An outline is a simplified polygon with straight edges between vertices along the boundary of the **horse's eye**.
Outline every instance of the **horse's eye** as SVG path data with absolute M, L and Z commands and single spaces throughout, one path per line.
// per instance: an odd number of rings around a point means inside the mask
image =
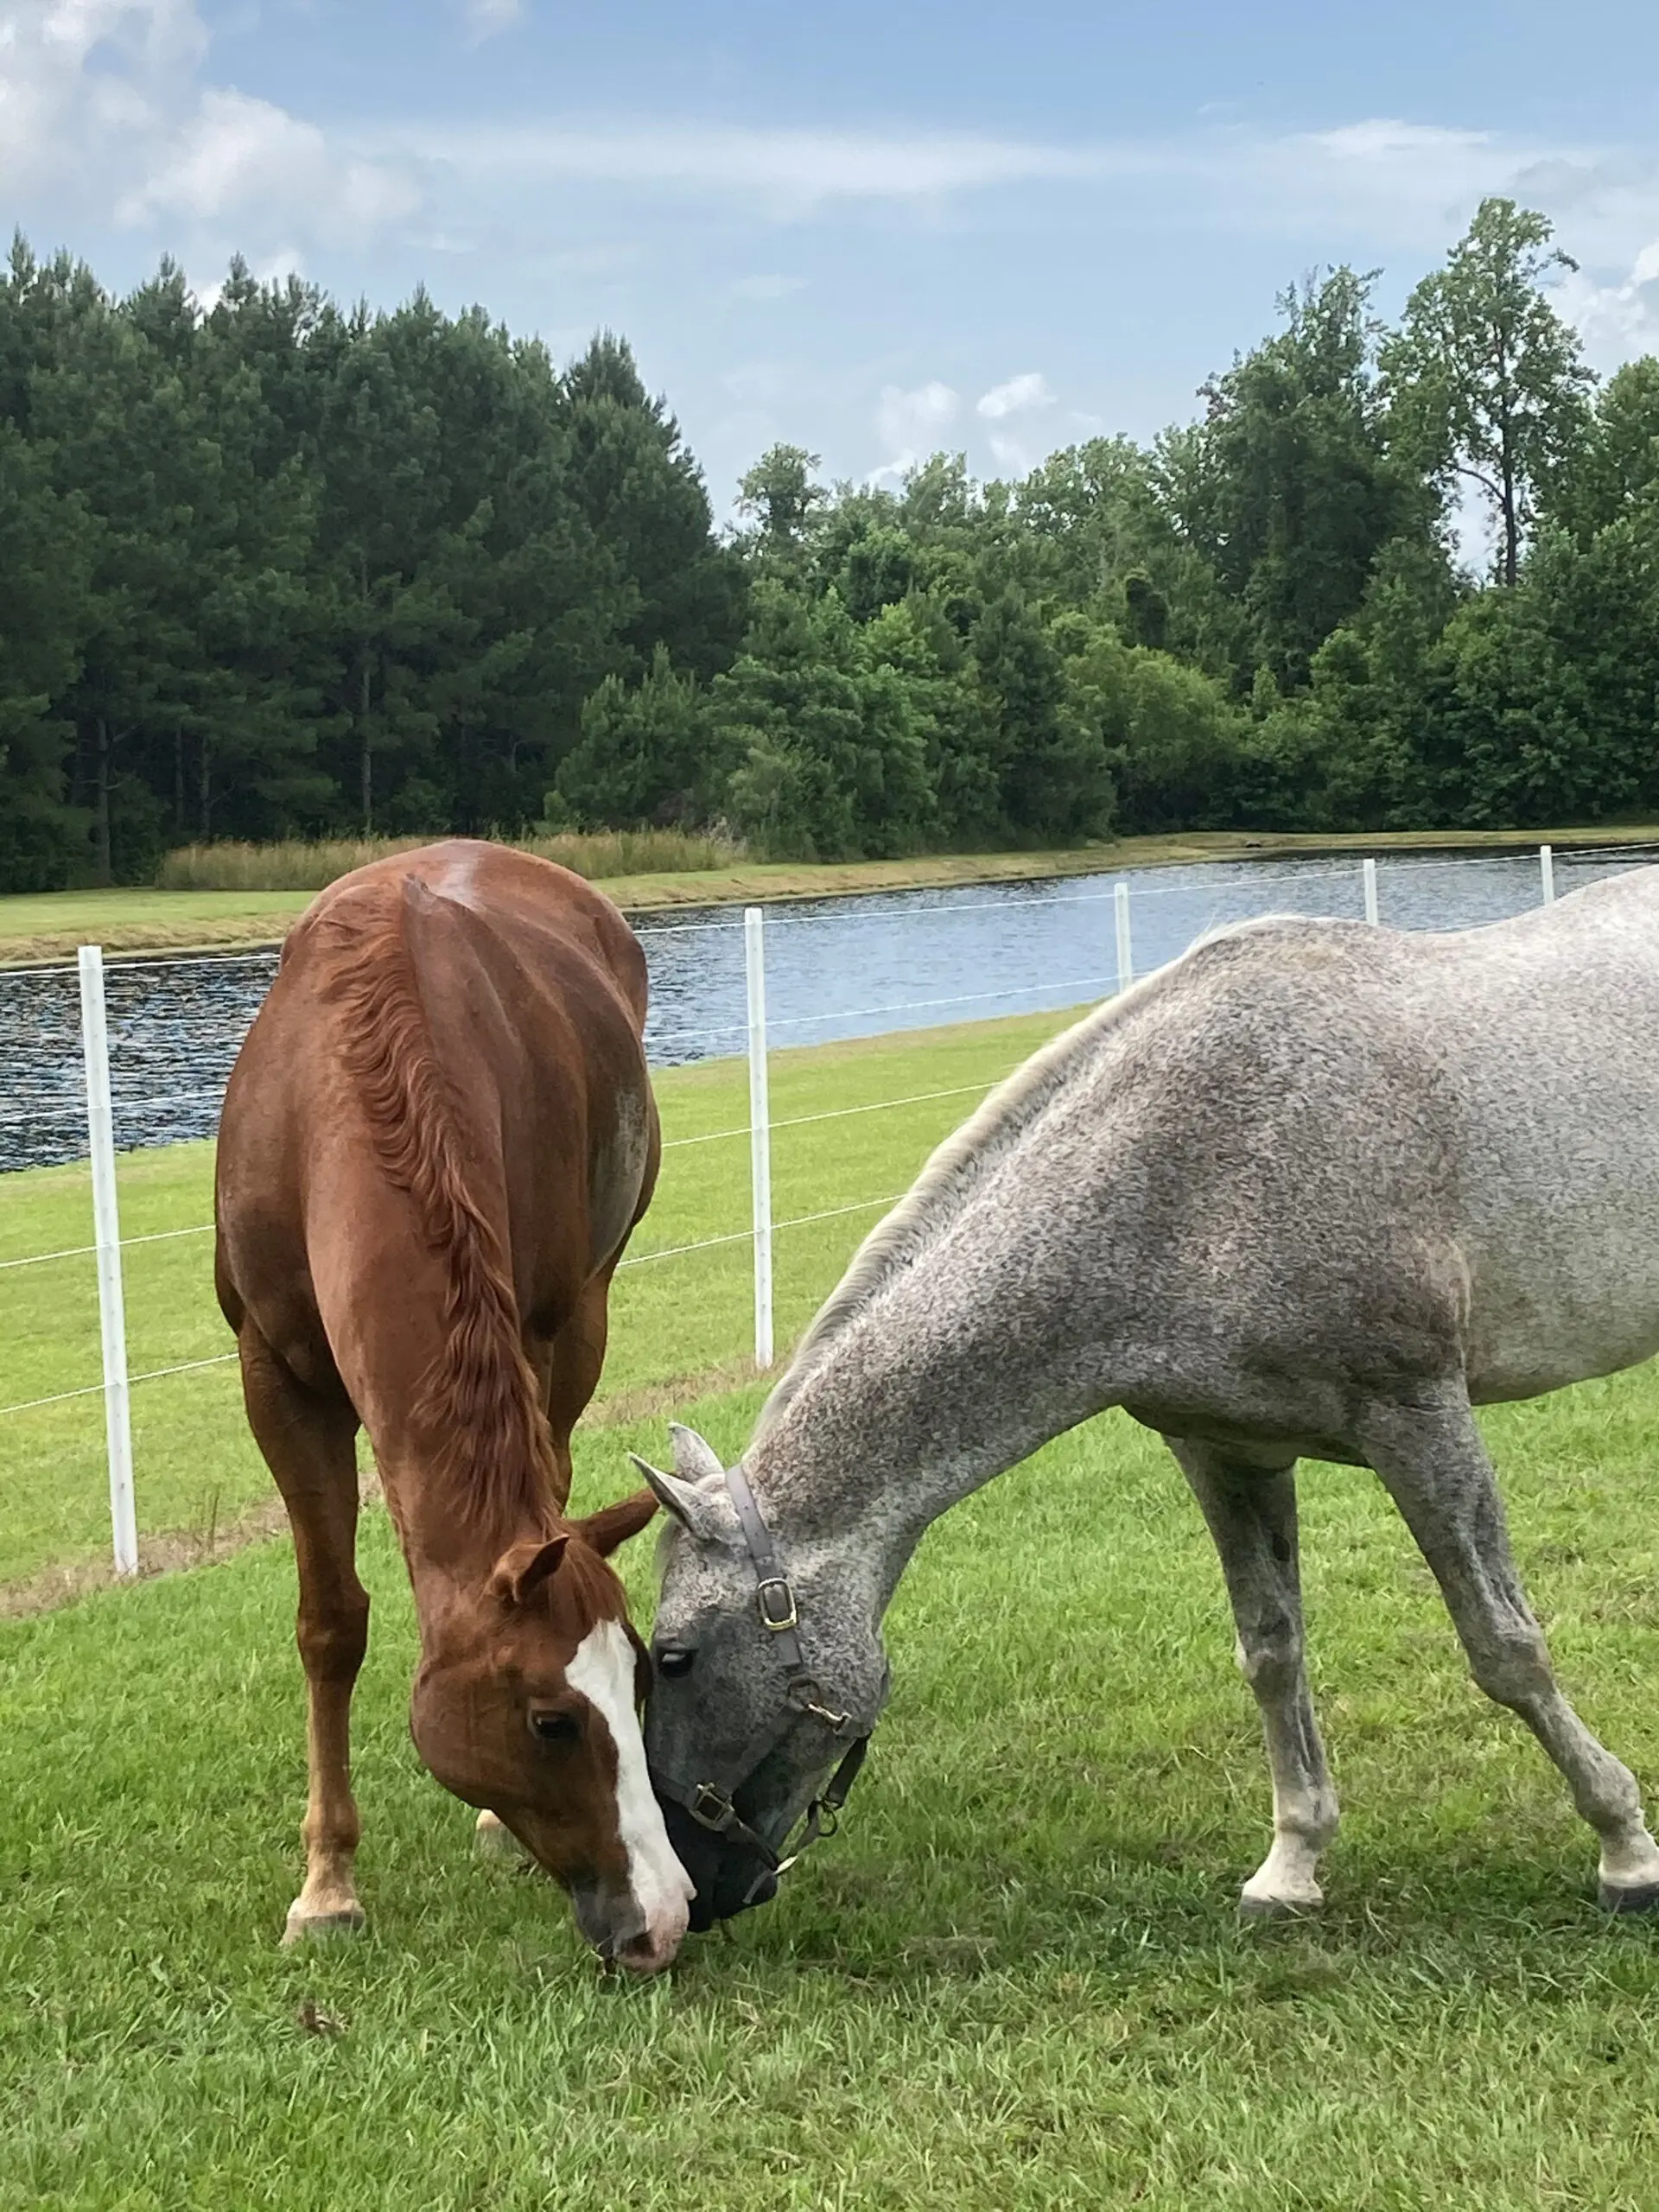
M 655 1665 L 660 1674 L 669 1678 L 683 1677 L 690 1672 L 695 1661 L 695 1650 L 676 1647 L 663 1647 L 655 1653 Z
M 550 1743 L 572 1743 L 579 1738 L 582 1732 L 580 1718 L 575 1713 L 567 1709 L 550 1709 L 530 1713 L 530 1726 L 532 1732 L 540 1740 Z

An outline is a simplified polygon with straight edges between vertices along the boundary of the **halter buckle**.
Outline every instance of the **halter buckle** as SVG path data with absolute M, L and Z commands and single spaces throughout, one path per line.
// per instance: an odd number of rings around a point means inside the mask
M 714 1785 L 705 1783 L 696 1786 L 690 1793 L 686 1809 L 698 1824 L 713 1832 L 721 1833 L 729 1825 L 735 1809 L 731 1801 Z
M 771 1631 L 779 1633 L 793 1629 L 798 1625 L 798 1616 L 792 1587 L 785 1577 L 776 1576 L 761 1579 L 757 1585 L 756 1600 L 761 1623 Z M 779 1601 L 775 1611 L 770 1592 L 779 1592 Z

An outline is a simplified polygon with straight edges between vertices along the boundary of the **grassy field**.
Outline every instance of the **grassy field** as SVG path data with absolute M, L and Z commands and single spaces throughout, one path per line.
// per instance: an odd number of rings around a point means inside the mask
M 365 1548 L 376 1624 L 358 1707 L 365 1939 L 297 1956 L 275 1942 L 296 1876 L 304 1759 L 285 1544 L 0 1628 L 0 2208 L 208 2212 L 817 2212 L 817 2208 L 1205 2208 L 1651 2211 L 1658 2158 L 1659 1930 L 1596 1915 L 1589 1840 L 1532 1744 L 1470 1693 L 1438 1599 L 1374 1483 L 1353 1471 L 1308 1470 L 1305 1527 L 1316 1683 L 1348 1809 L 1322 1924 L 1239 1926 L 1232 1894 L 1265 1840 L 1263 1765 L 1207 1538 L 1160 1446 L 1112 1417 L 1056 1444 L 937 1526 L 889 1617 L 896 1692 L 844 1830 L 792 1876 L 779 1903 L 690 1947 L 672 1978 L 647 1988 L 600 1981 L 550 1890 L 469 1854 L 470 1815 L 419 1774 L 404 1727 L 413 1622 L 384 1516 L 371 1516 Z M 1656 1393 L 1647 1373 L 1508 1414 L 1494 1424 L 1523 1559 L 1584 1709 L 1652 1782 L 1659 1765 L 1659 1606 L 1649 1452 Z M 621 1443 L 661 1448 L 658 1421 L 587 1436 L 578 1479 L 590 1496 L 616 1482 Z M 753 1388 L 690 1409 L 729 1456 L 759 1402 Z M 648 1607 L 648 1547 L 634 1547 L 635 1599 Z
M 1353 836 L 1215 832 L 1125 839 L 1112 844 L 1054 852 L 918 856 L 904 860 L 821 865 L 747 861 L 728 867 L 607 875 L 595 880 L 615 901 L 632 912 L 678 906 L 816 898 L 1222 860 L 1436 850 L 1502 850 L 1551 842 L 1559 846 L 1659 842 L 1659 827 L 1623 825 L 1540 830 L 1397 832 Z M 77 944 L 94 941 L 118 953 L 276 942 L 314 894 L 308 889 L 170 890 L 125 888 L 0 897 L 0 964 L 72 959 Z
M 297 1878 L 304 1743 L 286 1541 L 0 1626 L 0 2212 L 687 2212 L 1084 2208 L 1649 2212 L 1659 2197 L 1659 1928 L 1597 1915 L 1592 1842 L 1531 1739 L 1472 1692 L 1430 1579 L 1370 1476 L 1310 1465 L 1302 1489 L 1313 1673 L 1347 1809 L 1320 1923 L 1239 1925 L 1232 1899 L 1267 1839 L 1266 1775 L 1209 1539 L 1161 1446 L 1112 1415 L 1075 1432 L 945 1517 L 925 1541 L 889 1616 L 895 1694 L 844 1829 L 792 1875 L 779 1904 L 691 1944 L 672 1977 L 645 1988 L 600 1980 L 550 1889 L 469 1853 L 471 1816 L 420 1774 L 405 1732 L 414 1623 L 385 1515 L 366 1516 L 364 1569 L 377 1610 L 358 1711 L 366 1937 L 323 1952 L 282 1953 L 275 1941 Z M 1488 1416 L 1523 1567 L 1585 1717 L 1659 1790 L 1659 1534 L 1651 1458 L 1659 1381 L 1650 1368 Z M 579 1436 L 578 1497 L 594 1503 L 626 1484 L 625 1446 L 661 1455 L 664 1410 L 691 1417 L 730 1458 L 747 1435 L 762 1388 L 672 1389 L 674 1376 L 734 1367 L 747 1342 L 747 1250 L 740 1243 L 625 1275 L 603 1418 Z M 140 1499 L 152 1529 L 264 1495 L 226 1368 L 136 1390 Z M 0 1424 L 5 1576 L 105 1543 L 95 1400 Z M 779 1119 L 987 1081 L 1054 1024 L 1047 1018 L 783 1056 L 773 1079 Z M 783 1129 L 777 1141 L 780 1216 L 895 1192 L 969 1096 Z M 67 1340 L 95 1359 L 90 1273 L 84 1261 L 0 1274 L 1 1400 L 66 1383 Z M 136 1365 L 219 1350 L 200 1239 L 130 1255 Z M 676 1149 L 642 1250 L 741 1225 L 745 1146 L 725 1140 Z M 0 1255 L 84 1238 L 86 1195 L 69 1170 L 0 1183 Z M 123 1163 L 129 1233 L 206 1219 L 207 1150 L 193 1147 Z M 779 1236 L 780 1338 L 797 1329 L 869 1217 L 860 1213 Z M 716 1064 L 662 1079 L 669 1135 L 693 1138 L 741 1123 L 739 1071 Z M 649 1615 L 649 1542 L 628 1563 L 638 1611 Z

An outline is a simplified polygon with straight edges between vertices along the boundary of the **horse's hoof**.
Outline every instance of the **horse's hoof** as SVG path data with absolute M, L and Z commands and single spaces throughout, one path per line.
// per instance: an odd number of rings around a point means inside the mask
M 1323 1893 L 1315 1892 L 1306 1897 L 1294 1897 L 1251 1892 L 1248 1888 L 1240 1892 L 1238 1909 L 1240 1918 L 1255 1920 L 1291 1920 L 1314 1916 L 1321 1911 L 1324 1903 Z
M 1611 1914 L 1621 1916 L 1643 1913 L 1659 1910 L 1659 1882 L 1649 1882 L 1630 1885 L 1617 1885 L 1603 1881 L 1599 1885 L 1598 1899 L 1601 1909 Z
M 330 1911 L 302 1911 L 297 1904 L 288 1911 L 283 1942 L 286 1948 L 315 1938 L 325 1940 L 359 1933 L 365 1924 L 365 1914 L 359 1904 Z
M 480 1855 L 490 1858 L 523 1858 L 526 1856 L 520 1843 L 509 1828 L 493 1814 L 485 1811 L 479 1814 L 474 1833 L 474 1847 Z

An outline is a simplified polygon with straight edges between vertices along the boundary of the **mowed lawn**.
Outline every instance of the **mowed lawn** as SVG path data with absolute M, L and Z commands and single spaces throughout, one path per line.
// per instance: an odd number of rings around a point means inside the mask
M 304 1727 L 286 1541 L 0 1627 L 0 2208 L 406 2212 L 817 2212 L 817 2208 L 1419 2208 L 1649 2211 L 1659 2199 L 1659 1929 L 1597 1913 L 1592 1842 L 1531 1739 L 1471 1691 L 1433 1586 L 1371 1477 L 1319 1465 L 1304 1469 L 1304 1539 L 1314 1681 L 1347 1811 L 1320 1923 L 1240 1926 L 1233 1898 L 1267 1841 L 1265 1769 L 1209 1540 L 1162 1446 L 1119 1415 L 1065 1437 L 944 1518 L 926 1540 L 888 1618 L 895 1692 L 843 1828 L 791 1875 L 779 1903 L 689 1945 L 673 1975 L 646 1986 L 600 1978 L 550 1886 L 470 1853 L 471 1815 L 421 1774 L 406 1733 L 413 1616 L 384 1514 L 365 1517 L 365 1571 L 376 1605 L 357 1726 L 365 1936 L 301 1954 L 276 1943 L 299 1872 Z M 1659 1795 L 1659 1498 L 1650 1465 L 1659 1382 L 1649 1369 L 1487 1416 L 1522 1561 L 1566 1682 L 1588 1719 Z M 661 1389 L 741 1360 L 749 1330 L 745 1245 L 624 1276 L 605 1419 L 579 1438 L 578 1495 L 594 1503 L 626 1486 L 625 1447 L 660 1455 L 669 1407 L 736 1455 L 763 1388 Z M 140 1499 L 154 1529 L 264 1495 L 264 1477 L 242 1442 L 231 1369 L 137 1389 Z M 987 1080 L 1030 1048 L 1052 1020 L 785 1057 L 773 1081 L 779 1119 Z M 16 1455 L 20 1415 L 0 1427 L 0 1514 L 10 1576 L 105 1541 L 97 1402 L 60 1409 L 85 1425 Z M 780 1131 L 779 1216 L 896 1192 L 971 1096 Z M 200 1239 L 130 1255 L 135 1367 L 218 1351 Z M 744 1225 L 747 1146 L 728 1139 L 676 1149 L 642 1251 Z M 89 1274 L 0 1314 L 8 1376 L 62 1388 L 67 1329 L 96 1372 Z M 123 1164 L 128 1232 L 205 1220 L 207 1160 L 200 1148 Z M 84 1197 L 56 1170 L 0 1188 L 1 1255 L 84 1238 Z M 797 1330 L 869 1217 L 861 1213 L 779 1236 L 780 1340 Z M 742 1123 L 741 1071 L 713 1065 L 663 1080 L 670 1135 L 703 1135 Z M 628 1562 L 638 1615 L 650 1612 L 650 1539 Z
M 827 1215 L 775 1236 L 777 1344 L 786 1347 L 832 1286 L 855 1243 L 911 1181 L 933 1145 L 970 1111 L 982 1092 L 1071 1018 L 1054 1014 L 775 1054 L 772 1068 L 774 1218 Z M 746 1065 L 726 1060 L 659 1072 L 655 1080 L 669 1147 L 657 1198 L 618 1277 L 601 1407 L 649 1387 L 738 1371 L 753 1351 Z M 97 1383 L 101 1375 L 96 1280 L 91 1241 L 90 1175 L 85 1164 L 0 1176 L 0 1262 L 61 1250 L 73 1255 L 35 1266 L 0 1266 L 0 1409 Z M 232 1344 L 212 1293 L 212 1235 L 187 1233 L 212 1221 L 212 1146 L 201 1143 L 128 1154 L 118 1164 L 123 1236 L 143 1239 L 124 1253 L 130 1369 L 134 1376 L 216 1358 Z M 271 1497 L 271 1484 L 245 1428 L 236 1366 L 228 1363 L 136 1384 L 130 1396 L 139 1531 L 207 1536 Z M 0 1586 L 106 1551 L 110 1531 L 102 1397 L 88 1395 L 0 1416 Z M 714 1238 L 736 1239 L 686 1254 L 674 1249 Z
M 283 1953 L 276 1940 L 298 1875 L 303 1731 L 286 1543 L 0 1628 L 0 2206 L 293 2212 L 582 2212 L 945 2208 L 1580 2208 L 1650 2212 L 1659 2170 L 1659 1929 L 1597 1914 L 1591 1843 L 1530 1740 L 1471 1694 L 1428 1580 L 1371 1480 L 1357 1471 L 1310 1467 L 1303 1492 L 1315 1679 L 1348 1808 L 1322 1924 L 1239 1926 L 1232 1898 L 1266 1836 L 1263 1766 L 1206 1538 L 1160 1446 L 1116 1416 L 1058 1442 L 938 1524 L 889 1616 L 894 1696 L 843 1829 L 791 1876 L 779 1902 L 690 1946 L 673 1976 L 647 1987 L 600 1979 L 550 1886 L 469 1854 L 471 1816 L 419 1772 L 405 1730 L 411 1612 L 383 1515 L 366 1524 L 375 1624 L 358 1707 L 365 1937 L 318 1952 Z M 1649 1457 L 1656 1394 L 1646 1373 L 1495 1421 L 1522 1559 L 1585 1712 L 1649 1779 L 1659 1777 L 1659 1558 Z M 615 1484 L 618 1446 L 657 1444 L 656 1421 L 585 1440 L 580 1477 L 591 1495 Z M 739 1448 L 760 1395 L 754 1386 L 693 1409 L 728 1457 Z M 649 1542 L 631 1562 L 636 1603 L 649 1609 Z

